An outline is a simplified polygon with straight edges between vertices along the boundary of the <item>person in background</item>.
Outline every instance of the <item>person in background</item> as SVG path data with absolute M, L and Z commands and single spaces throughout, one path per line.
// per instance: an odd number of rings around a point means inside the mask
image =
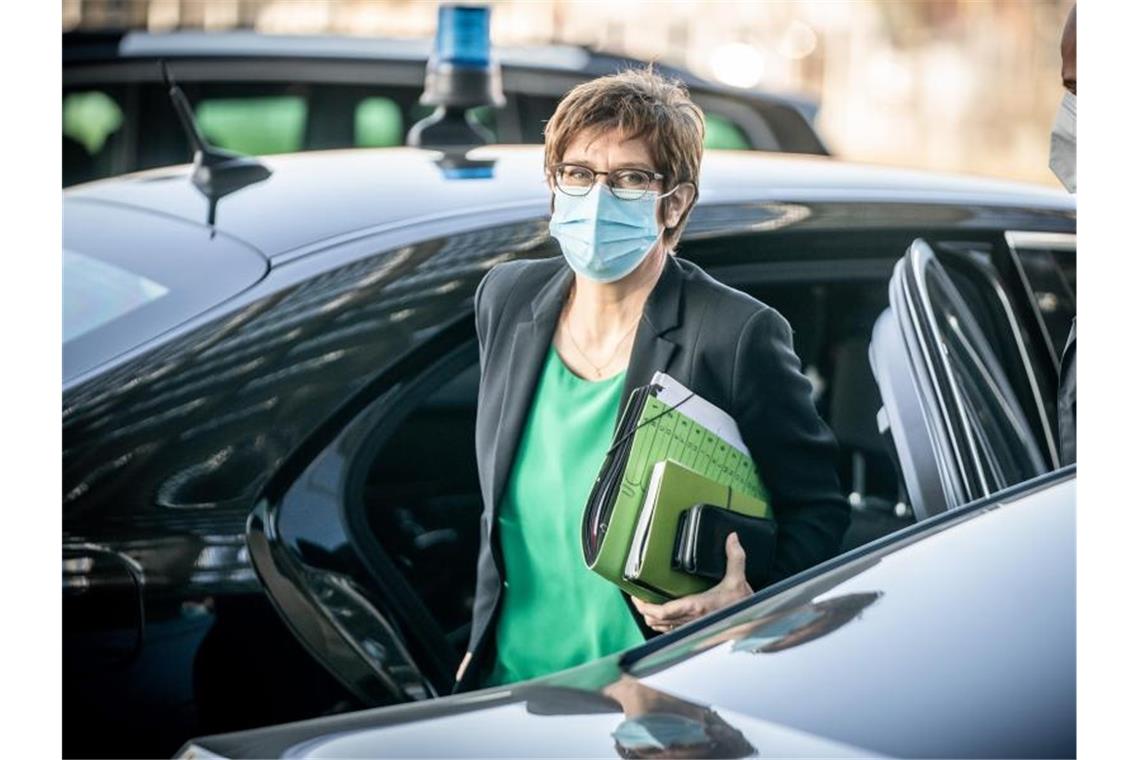
M 1050 167 L 1069 192 L 1076 193 L 1076 82 L 1077 58 L 1076 6 L 1074 5 L 1067 18 L 1061 37 L 1062 84 L 1065 91 L 1052 129 L 1050 152 Z M 1076 318 L 1074 316 L 1060 364 L 1057 404 L 1057 427 L 1061 465 L 1073 464 L 1076 460 Z

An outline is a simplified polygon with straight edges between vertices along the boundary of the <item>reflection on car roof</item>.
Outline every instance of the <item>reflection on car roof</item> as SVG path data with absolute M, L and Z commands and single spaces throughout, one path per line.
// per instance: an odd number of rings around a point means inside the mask
M 540 218 L 549 213 L 549 192 L 543 179 L 542 146 L 486 146 L 469 153 L 469 157 L 496 161 L 491 179 L 449 179 L 438 164 L 441 152 L 409 148 L 355 149 L 268 156 L 261 159 L 272 171 L 270 178 L 225 197 L 217 206 L 217 228 L 254 246 L 270 258 L 357 232 L 457 215 L 479 214 L 501 209 L 517 209 L 518 218 Z M 1035 185 L 840 162 L 826 158 L 725 151 L 706 153 L 702 169 L 701 203 L 706 205 L 749 201 L 927 203 L 1015 205 L 1024 204 L 1070 211 L 1074 203 L 1066 193 Z M 208 203 L 189 181 L 190 165 L 152 170 L 78 186 L 65 192 L 65 198 L 88 198 L 143 208 L 200 223 L 206 220 Z

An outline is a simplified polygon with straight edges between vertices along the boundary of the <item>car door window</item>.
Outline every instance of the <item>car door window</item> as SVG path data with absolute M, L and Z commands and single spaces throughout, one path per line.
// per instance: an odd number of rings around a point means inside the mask
M 1050 343 L 1058 360 L 1062 354 L 1076 310 L 1076 235 L 1010 232 L 1005 237 L 1024 278 L 1025 284 L 1031 293 Z
M 1011 281 L 1007 265 L 999 268 L 1001 253 L 992 243 L 984 241 L 939 241 L 934 244 L 939 263 L 952 282 L 956 292 L 968 306 L 970 316 L 1009 382 L 1016 400 L 1035 434 L 1038 446 L 1049 461 L 1055 464 L 1057 451 L 1054 433 L 1056 372 L 1051 347 L 1046 344 L 1038 328 L 1039 317 L 1034 306 L 1027 303 L 1027 290 L 1020 290 L 1016 277 Z
M 264 155 L 299 151 L 302 147 L 308 110 L 307 99 L 296 95 L 268 95 L 255 97 L 206 99 L 198 101 L 195 107 L 197 122 L 205 136 L 213 145 L 247 155 Z
M 95 179 L 112 172 L 114 154 L 124 127 L 124 110 L 119 98 L 120 94 L 107 89 L 96 89 L 69 92 L 64 95 L 62 103 L 62 140 L 63 144 L 62 161 L 63 185 L 67 186 Z
M 924 275 L 928 302 L 949 377 L 954 402 L 965 421 L 967 440 L 989 493 L 1042 474 L 1046 468 L 1034 436 L 1005 374 L 984 335 L 949 278 L 933 258 L 926 263 Z
M 366 97 L 357 104 L 354 116 L 354 142 L 357 147 L 385 147 L 402 145 L 404 141 L 405 126 L 401 108 L 393 99 L 381 96 Z
M 556 110 L 560 98 L 532 93 L 517 93 L 507 93 L 508 100 L 513 100 L 518 121 L 519 133 L 518 141 L 525 144 L 543 144 L 543 131 L 546 123 Z
M 958 454 L 969 498 L 979 498 L 1048 471 L 1046 460 L 1007 373 L 1013 371 L 1002 364 L 975 316 L 978 306 L 967 302 L 949 273 L 926 242 L 918 240 L 908 254 L 916 286 L 910 295 L 919 316 L 917 328 L 926 342 L 926 360 Z
M 711 150 L 749 150 L 752 146 L 743 129 L 738 125 L 728 118 L 719 114 L 710 112 L 705 114 L 706 122 L 706 130 L 704 142 L 704 148 Z
M 1024 365 L 1009 371 L 1000 361 L 974 314 L 979 309 L 976 300 L 967 301 L 928 242 L 917 238 L 897 265 L 890 286 L 890 306 L 876 321 L 870 349 L 872 368 L 884 402 L 878 425 L 891 439 L 897 465 L 913 509 L 920 520 L 960 506 L 1046 472 L 1050 467 L 1006 371 L 1028 373 Z

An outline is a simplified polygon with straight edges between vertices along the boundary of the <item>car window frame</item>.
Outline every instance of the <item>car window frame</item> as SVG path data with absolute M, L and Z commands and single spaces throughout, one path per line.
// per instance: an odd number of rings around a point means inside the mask
M 966 251 L 946 251 L 944 245 L 934 241 L 933 246 L 939 253 L 939 260 L 954 282 L 956 275 L 974 280 L 991 296 L 986 304 L 973 304 L 988 309 L 991 317 L 997 317 L 1002 320 L 1003 333 L 1009 335 L 1018 361 L 1019 378 L 1024 378 L 1033 406 L 1026 408 L 1025 398 L 1018 398 L 1023 413 L 1028 417 L 1035 413 L 1029 420 L 1048 463 L 1055 469 L 1060 466 L 1059 450 L 1053 427 L 1056 400 L 1055 387 L 1055 375 L 1050 376 L 1038 360 L 1038 351 L 1024 319 L 1024 309 L 1019 313 L 1015 300 L 1017 292 L 1003 277 L 989 256 L 969 250 L 969 243 Z M 987 336 L 991 350 L 998 351 L 991 336 Z M 1007 370 L 1007 378 L 1015 387 L 1021 380 L 1010 377 Z M 970 300 L 959 288 L 958 292 L 966 301 Z M 1020 395 L 1014 386 L 1015 397 Z M 1053 378 L 1052 386 L 1048 381 Z
M 1028 231 L 1024 230 L 1006 230 L 1003 237 L 1009 252 L 1013 269 L 1023 289 L 1029 297 L 1030 311 L 1034 316 L 1034 320 L 1053 363 L 1054 371 L 1059 372 L 1061 358 L 1057 353 L 1050 333 L 1034 296 L 1035 289 L 1029 278 L 1022 261 L 1019 252 L 1026 249 L 1049 250 L 1060 248 L 1072 251 L 1075 259 L 1077 248 L 1077 233 Z M 1073 288 L 1073 296 L 1075 301 L 1077 291 Z M 1071 284 L 1066 281 L 1065 285 L 1071 288 Z
M 953 321 L 950 327 L 955 329 L 961 348 L 937 352 L 947 370 L 947 375 L 960 397 L 961 413 L 967 422 L 964 426 L 972 444 L 971 449 L 985 475 L 982 481 L 984 496 L 1023 479 L 1006 482 L 1006 474 L 992 444 L 996 441 L 981 421 L 980 411 L 985 411 L 986 407 L 979 407 L 967 391 L 965 379 L 983 383 L 982 391 L 988 391 L 1006 413 L 1006 423 L 1015 426 L 1023 424 L 1024 428 L 1018 431 L 1017 440 L 1028 445 L 1010 447 L 1024 450 L 1029 458 L 1038 458 L 1042 473 L 1051 469 L 1037 447 L 1030 421 L 1020 403 L 1009 377 L 992 346 L 989 337 L 973 317 L 970 303 L 958 289 L 943 265 L 940 271 L 930 268 L 937 258 L 925 262 L 928 269 L 924 295 L 936 313 L 949 313 Z M 937 286 L 945 289 L 940 297 L 949 300 L 959 313 L 955 314 L 946 308 L 938 309 L 932 299 L 930 285 L 934 283 L 928 275 L 943 279 Z M 951 337 L 936 318 L 935 325 L 944 344 L 952 343 Z M 1032 368 L 1026 363 L 1023 367 L 1025 375 L 1032 377 Z M 998 442 L 1010 443 L 1003 430 Z
M 902 331 L 913 335 L 912 343 L 918 346 L 918 355 L 910 345 L 906 351 L 914 380 L 925 387 L 924 377 L 930 385 L 918 396 L 925 416 L 937 416 L 945 430 L 945 441 L 932 441 L 936 449 L 948 443 L 963 490 L 947 492 L 944 478 L 945 505 L 938 505 L 951 511 L 976 498 L 983 498 L 1000 489 L 993 484 L 991 474 L 987 472 L 980 448 L 984 431 L 974 430 L 969 412 L 974 406 L 965 397 L 951 360 L 941 348 L 943 339 L 936 308 L 931 299 L 926 278 L 932 271 L 945 280 L 947 297 L 960 301 L 957 318 L 967 320 L 985 343 L 984 349 L 993 354 L 989 340 L 971 315 L 969 306 L 929 243 L 918 237 L 897 266 L 892 282 L 892 309 Z M 1001 389 L 1009 406 L 1025 417 L 1025 412 L 1010 386 Z M 995 354 L 989 357 L 1001 373 L 999 379 L 1010 382 Z M 1044 455 L 1039 450 L 1030 450 L 1030 459 L 1035 454 L 1042 459 L 1045 471 L 1049 470 Z M 916 507 L 916 512 L 930 512 Z

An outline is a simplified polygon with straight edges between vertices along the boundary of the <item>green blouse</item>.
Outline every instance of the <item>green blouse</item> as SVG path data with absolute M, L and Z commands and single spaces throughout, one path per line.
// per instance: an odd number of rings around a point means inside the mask
M 567 368 L 552 343 L 539 381 L 498 514 L 498 533 L 505 575 L 496 642 L 497 658 L 485 685 L 512 683 L 575 666 L 645 641 L 619 588 L 589 570 L 583 561 L 580 536 L 583 508 L 611 441 L 626 372 L 595 382 L 582 379 Z

